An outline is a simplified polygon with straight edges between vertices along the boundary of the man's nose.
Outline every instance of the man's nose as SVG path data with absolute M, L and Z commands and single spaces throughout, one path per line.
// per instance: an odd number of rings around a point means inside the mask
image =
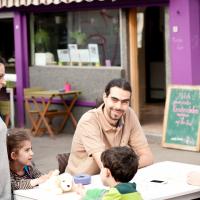
M 121 101 L 118 101 L 115 106 L 116 106 L 117 109 L 121 109 L 122 105 Z

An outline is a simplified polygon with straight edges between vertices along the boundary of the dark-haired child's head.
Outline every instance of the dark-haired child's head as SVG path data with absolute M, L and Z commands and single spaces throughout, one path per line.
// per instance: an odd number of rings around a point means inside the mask
M 31 143 L 31 139 L 27 131 L 20 129 L 12 129 L 8 132 L 7 139 L 7 145 L 8 157 L 10 161 L 13 161 L 18 160 L 24 164 L 30 164 L 32 159 L 33 154 L 32 149 Z M 22 162 L 21 160 L 22 157 Z
M 117 182 L 128 182 L 133 178 L 136 173 L 138 169 L 138 158 L 134 151 L 130 148 L 125 146 L 123 147 L 114 147 L 109 149 L 105 151 L 101 154 L 101 160 L 104 168 L 110 169 L 109 170 L 112 176 L 115 180 Z

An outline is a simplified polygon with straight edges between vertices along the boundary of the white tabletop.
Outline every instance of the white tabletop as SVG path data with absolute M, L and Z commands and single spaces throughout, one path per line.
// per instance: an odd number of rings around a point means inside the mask
M 152 165 L 139 170 L 133 180 L 137 183 L 137 189 L 142 195 L 145 200 L 151 200 L 176 199 L 182 199 L 180 200 L 186 199 L 188 200 L 193 198 L 196 197 L 200 197 L 200 187 L 198 186 L 194 186 L 188 185 L 186 181 L 187 177 L 187 174 L 191 171 L 200 171 L 200 166 L 196 165 L 186 164 L 177 162 L 165 161 L 164 162 L 156 163 Z M 163 183 L 154 183 L 150 181 L 152 180 L 162 180 L 165 182 Z
M 200 196 L 200 187 L 188 185 L 186 182 L 186 178 L 189 171 L 200 171 L 200 166 L 175 162 L 167 161 L 163 161 L 165 162 L 156 163 L 150 166 L 140 169 L 137 173 L 133 180 L 137 185 L 137 189 L 141 194 L 144 200 L 152 200 L 175 199 L 180 199 L 182 200 L 187 199 L 187 200 L 196 198 Z M 71 192 L 60 195 L 53 195 L 43 191 L 39 188 L 29 190 L 20 190 L 14 191 L 15 197 L 16 200 L 26 200 L 30 199 L 39 200 L 51 199 L 58 200 L 70 199 L 71 200 L 77 200 L 81 197 L 75 193 Z M 92 177 L 92 183 L 85 187 L 90 188 L 102 188 L 104 187 L 101 182 L 99 174 Z M 150 180 L 163 180 L 165 183 L 154 183 Z

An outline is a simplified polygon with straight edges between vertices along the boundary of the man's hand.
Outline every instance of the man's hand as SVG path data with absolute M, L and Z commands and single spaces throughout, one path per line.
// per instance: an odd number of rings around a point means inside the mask
M 92 155 L 100 169 L 101 169 L 102 165 L 101 159 L 100 159 L 102 152 L 100 152 L 96 153 L 92 154 Z
M 145 148 L 144 148 L 137 151 L 136 154 L 138 155 L 139 159 L 139 168 L 140 168 L 153 164 L 153 155 L 149 147 Z

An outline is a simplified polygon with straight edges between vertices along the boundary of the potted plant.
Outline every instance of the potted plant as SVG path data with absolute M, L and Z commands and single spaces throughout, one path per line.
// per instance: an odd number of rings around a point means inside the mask
M 47 53 L 49 49 L 50 39 L 49 35 L 47 31 L 41 28 L 39 28 L 37 32 L 35 34 L 35 65 L 42 65 L 42 66 L 47 64 Z
M 84 46 L 86 43 L 87 37 L 85 33 L 78 31 L 73 31 L 75 32 L 70 32 L 69 35 L 70 37 L 73 41 L 75 43 L 79 46 Z
M 43 29 L 40 28 L 35 34 L 35 51 L 38 52 L 45 52 L 49 49 L 49 45 L 50 39 L 48 32 Z

